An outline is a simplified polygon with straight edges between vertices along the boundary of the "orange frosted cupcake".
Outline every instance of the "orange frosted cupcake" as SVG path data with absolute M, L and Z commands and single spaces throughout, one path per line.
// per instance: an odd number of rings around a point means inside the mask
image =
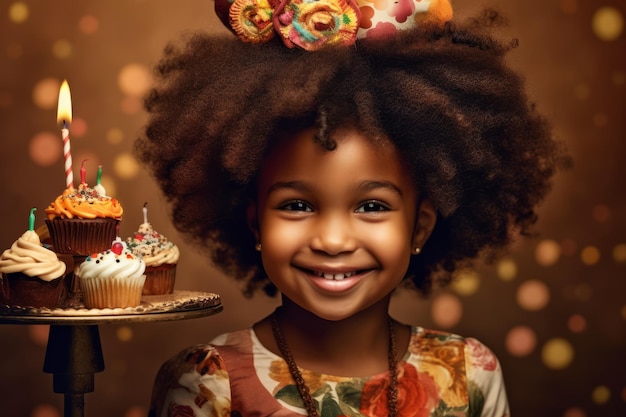
M 63 283 L 67 269 L 65 263 L 59 260 L 54 252 L 42 246 L 40 239 L 37 233 L 31 228 L 13 243 L 10 249 L 5 250 L 0 257 L 0 272 L 2 276 L 2 296 L 4 304 L 15 306 L 30 307 L 44 307 L 53 308 L 61 306 L 66 295 L 65 287 Z
M 169 294 L 173 292 L 176 274 L 176 269 L 180 255 L 178 247 L 165 236 L 155 231 L 151 224 L 147 222 L 146 208 L 144 205 L 144 221 L 133 235 L 127 239 L 126 243 L 134 255 L 141 257 L 146 265 L 146 280 L 143 290 L 143 295 L 152 295 Z
M 115 199 L 102 193 L 82 182 L 77 189 L 69 187 L 50 204 L 45 210 L 47 217 L 46 221 L 54 252 L 86 256 L 90 254 L 100 252 L 110 248 L 111 242 L 117 237 L 117 229 L 122 217 L 123 209 L 119 202 Z

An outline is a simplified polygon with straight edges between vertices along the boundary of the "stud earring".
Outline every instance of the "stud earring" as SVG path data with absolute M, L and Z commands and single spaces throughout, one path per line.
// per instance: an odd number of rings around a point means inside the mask
M 419 247 L 415 247 L 413 251 L 415 255 L 416 255 L 421 253 L 421 249 Z
M 262 247 L 261 244 L 262 243 L 257 243 L 255 246 L 255 250 L 259 252 L 261 252 Z

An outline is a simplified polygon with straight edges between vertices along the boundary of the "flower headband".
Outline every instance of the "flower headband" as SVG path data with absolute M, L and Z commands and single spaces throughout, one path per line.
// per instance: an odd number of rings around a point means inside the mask
M 312 52 L 326 46 L 339 45 L 352 45 L 357 38 L 387 36 L 395 34 L 398 30 L 407 29 L 426 22 L 442 24 L 452 19 L 452 8 L 449 0 L 215 0 L 215 10 L 222 22 L 244 42 L 259 44 L 268 42 L 277 36 L 290 48 L 299 47 Z

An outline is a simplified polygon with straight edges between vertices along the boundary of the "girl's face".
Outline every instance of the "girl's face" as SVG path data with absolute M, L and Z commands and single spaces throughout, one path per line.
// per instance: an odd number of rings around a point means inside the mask
M 410 175 L 397 150 L 389 144 L 374 146 L 356 129 L 345 128 L 332 135 L 338 147 L 329 152 L 313 140 L 315 130 L 306 130 L 279 143 L 264 160 L 259 179 L 257 203 L 249 209 L 249 223 L 262 246 L 261 255 L 266 273 L 282 294 L 301 307 L 327 320 L 339 320 L 353 315 L 381 301 L 386 302 L 390 294 L 405 276 L 411 254 L 415 247 L 422 247 L 434 225 L 436 214 L 430 203 L 417 204 L 418 197 Z

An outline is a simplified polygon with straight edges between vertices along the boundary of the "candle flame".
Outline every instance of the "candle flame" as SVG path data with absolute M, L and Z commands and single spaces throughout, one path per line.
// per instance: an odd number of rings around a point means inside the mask
M 57 121 L 59 124 L 63 124 L 66 129 L 72 121 L 72 110 L 70 89 L 67 80 L 64 80 L 60 88 L 59 95 L 57 114 Z

